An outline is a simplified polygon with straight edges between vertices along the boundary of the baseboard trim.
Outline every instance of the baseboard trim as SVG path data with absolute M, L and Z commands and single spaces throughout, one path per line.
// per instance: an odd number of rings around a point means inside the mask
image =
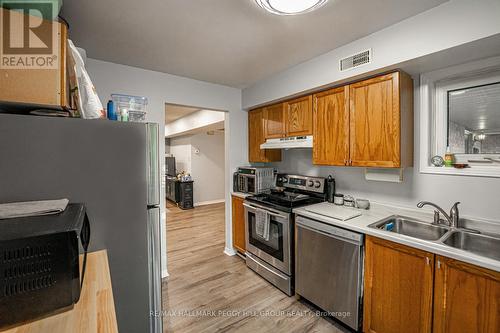
M 224 250 L 224 253 L 229 256 L 233 256 L 237 254 L 237 253 L 234 249 L 226 247 Z
M 194 203 L 195 208 L 197 206 L 209 205 L 212 204 L 222 203 L 226 201 L 225 199 L 216 199 L 218 200 L 213 200 L 200 202 Z

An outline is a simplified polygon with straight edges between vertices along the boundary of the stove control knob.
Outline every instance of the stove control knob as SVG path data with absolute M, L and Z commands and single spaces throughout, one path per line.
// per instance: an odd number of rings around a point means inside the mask
M 308 187 L 313 187 L 314 185 L 314 184 L 313 180 L 309 180 L 307 184 Z
M 281 181 L 283 182 L 281 183 L 287 183 L 288 181 L 289 180 L 285 177 L 283 177 Z
M 322 187 L 321 186 L 321 182 L 319 181 L 315 181 L 315 186 L 313 187 L 318 188 Z

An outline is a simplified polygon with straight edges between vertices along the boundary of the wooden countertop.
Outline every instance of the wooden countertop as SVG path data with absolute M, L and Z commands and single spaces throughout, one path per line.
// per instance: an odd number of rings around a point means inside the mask
M 116 319 L 107 254 L 106 250 L 89 253 L 87 259 L 87 269 L 85 274 L 84 283 L 81 296 L 79 301 L 72 310 L 64 312 L 3 331 L 1 333 L 52 333 L 67 332 L 82 333 L 105 332 L 113 333 L 118 331 Z M 82 261 L 82 256 L 80 256 L 80 264 Z

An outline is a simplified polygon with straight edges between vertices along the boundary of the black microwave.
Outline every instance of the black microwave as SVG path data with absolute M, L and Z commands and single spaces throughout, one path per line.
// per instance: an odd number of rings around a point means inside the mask
M 83 204 L 69 204 L 64 212 L 54 215 L 17 218 L 0 220 L 0 329 L 3 329 L 67 310 L 70 310 L 79 299 L 86 266 L 86 255 L 90 239 L 90 224 Z M 79 260 L 80 242 L 84 253 L 81 274 Z

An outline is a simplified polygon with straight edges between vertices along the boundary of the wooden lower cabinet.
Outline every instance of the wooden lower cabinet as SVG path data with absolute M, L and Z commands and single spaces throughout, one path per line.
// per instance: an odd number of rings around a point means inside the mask
M 364 306 L 363 331 L 367 333 L 427 333 L 431 332 L 434 262 L 434 254 L 419 250 L 376 238 L 366 236 L 366 247 L 364 289 Z
M 434 293 L 434 316 L 433 333 L 500 333 L 500 273 L 481 268 L 455 260 L 436 255 L 436 267 Z
M 246 249 L 246 239 L 245 235 L 246 233 L 245 224 L 244 207 L 243 205 L 244 199 L 240 197 L 233 195 L 232 198 L 232 226 L 233 246 L 236 250 L 243 254 L 245 253 Z

